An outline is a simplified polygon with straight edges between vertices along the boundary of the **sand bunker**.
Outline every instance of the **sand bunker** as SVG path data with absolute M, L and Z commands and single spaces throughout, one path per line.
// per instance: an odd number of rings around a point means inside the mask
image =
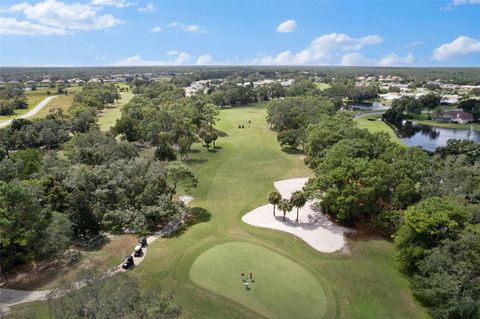
M 342 249 L 345 244 L 344 234 L 348 232 L 348 229 L 335 224 L 327 218 L 327 216 L 318 210 L 314 205 L 314 201 L 308 201 L 304 207 L 299 210 L 299 222 L 295 222 L 296 216 L 296 208 L 287 214 L 285 222 L 282 220 L 283 216 L 283 212 L 276 210 L 276 217 L 273 216 L 273 206 L 269 204 L 261 206 L 246 214 L 241 219 L 246 223 L 255 226 L 274 229 L 284 231 L 292 234 L 300 238 L 315 249 L 321 252 L 330 253 Z M 309 178 L 298 178 L 274 182 L 274 186 L 284 198 L 289 198 L 294 191 L 301 190 Z

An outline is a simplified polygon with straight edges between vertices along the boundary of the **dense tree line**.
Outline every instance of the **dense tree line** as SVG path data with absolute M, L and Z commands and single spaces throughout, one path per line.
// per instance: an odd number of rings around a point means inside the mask
M 5 87 L 0 87 L 0 115 L 10 115 L 14 114 L 15 110 L 20 109 L 26 109 L 28 106 L 25 94 L 23 88 L 19 85 L 10 85 L 10 84 Z
M 414 293 L 429 309 L 434 318 L 478 318 L 480 312 L 480 145 L 470 141 L 449 140 L 445 147 L 440 147 L 433 153 L 428 153 L 418 147 L 408 148 L 392 143 L 387 134 L 370 132 L 356 127 L 350 113 L 337 110 L 329 99 L 319 97 L 313 98 L 301 97 L 269 102 L 267 121 L 278 131 L 278 140 L 283 143 L 283 133 L 293 130 L 293 139 L 303 137 L 305 141 L 306 163 L 315 171 L 315 177 L 311 178 L 304 190 L 310 198 L 316 198 L 323 211 L 342 224 L 374 228 L 394 237 L 397 254 L 396 258 L 400 269 L 410 276 Z M 413 113 L 439 102 L 439 98 L 433 94 L 419 99 L 409 98 L 401 99 L 394 107 Z M 291 211 L 291 203 L 272 193 L 268 200 L 282 211 Z
M 473 115 L 475 121 L 476 120 L 480 120 L 480 100 L 476 99 L 465 99 L 467 100 L 462 100 L 458 105 L 458 107 L 464 111 Z
M 179 184 L 187 189 L 196 185 L 197 181 L 191 170 L 182 163 L 166 162 L 150 157 L 139 157 L 137 148 L 127 141 L 116 140 L 115 135 L 100 132 L 96 123 L 96 113 L 119 98 L 116 87 L 109 85 L 96 84 L 86 86 L 76 97 L 68 115 L 56 111 L 42 119 L 32 121 L 26 120 L 14 120 L 11 126 L 0 130 L 0 248 L 2 270 L 7 271 L 16 265 L 42 259 L 61 252 L 72 244 L 90 240 L 102 231 L 122 231 L 127 228 L 136 232 L 149 232 L 184 213 L 184 205 L 172 199 Z
M 382 116 L 383 120 L 394 125 L 399 126 L 403 120 L 407 118 L 412 116 L 421 114 L 424 109 L 428 110 L 428 115 L 430 115 L 430 111 L 438 107 L 442 98 L 434 93 L 430 93 L 419 97 L 418 99 L 412 96 L 403 96 L 393 101 L 391 108 L 386 111 Z
M 160 67 L 148 66 L 137 66 L 133 67 L 72 67 L 30 68 L 0 67 L 0 80 L 4 81 L 33 79 L 39 81 L 46 77 L 53 80 L 73 78 L 77 77 L 86 80 L 92 77 L 103 77 L 118 74 L 129 74 L 132 80 L 134 75 L 144 74 L 166 76 L 166 77 L 189 76 L 193 75 L 199 79 L 216 79 L 234 75 L 242 76 L 246 78 L 252 75 L 263 78 L 294 78 L 305 73 L 327 79 L 354 79 L 360 75 L 377 77 L 382 76 L 398 76 L 407 81 L 417 80 L 426 82 L 440 79 L 449 83 L 479 85 L 480 81 L 480 74 L 476 68 L 437 68 L 431 67 L 425 68 L 359 67 L 298 66 L 243 66 L 239 67 L 231 66 L 164 66 Z
M 330 99 L 322 97 L 290 97 L 283 99 L 270 101 L 267 107 L 267 121 L 274 129 L 278 131 L 278 140 L 282 146 L 284 146 L 295 149 L 299 146 L 304 146 L 306 141 L 306 129 L 309 124 L 317 124 L 322 114 L 333 114 L 335 111 L 334 105 Z

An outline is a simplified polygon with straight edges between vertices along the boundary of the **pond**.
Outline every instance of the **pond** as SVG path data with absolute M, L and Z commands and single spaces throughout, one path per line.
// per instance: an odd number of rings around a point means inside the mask
M 374 102 L 370 103 L 352 103 L 347 105 L 348 110 L 353 111 L 364 111 L 377 110 L 379 111 L 388 109 L 389 107 L 386 106 L 379 102 Z
M 470 140 L 480 144 L 480 131 L 450 128 L 446 128 L 434 126 L 416 124 L 409 122 L 404 122 L 398 130 L 398 134 L 401 140 L 408 146 L 420 146 L 426 150 L 433 151 L 438 147 L 445 146 L 449 139 Z

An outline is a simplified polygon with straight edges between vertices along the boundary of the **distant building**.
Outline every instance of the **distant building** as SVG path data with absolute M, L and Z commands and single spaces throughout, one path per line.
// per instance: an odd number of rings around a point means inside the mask
M 447 111 L 443 112 L 440 116 L 436 117 L 433 117 L 433 119 L 438 121 L 445 122 L 452 122 L 462 124 L 468 123 L 474 121 L 473 115 L 469 113 L 463 111 L 457 110 L 453 110 L 451 111 Z
M 457 104 L 459 100 L 459 96 L 457 95 L 443 95 L 441 99 L 441 104 Z
M 46 84 L 51 84 L 51 80 L 49 79 L 45 79 L 43 80 L 39 83 Z

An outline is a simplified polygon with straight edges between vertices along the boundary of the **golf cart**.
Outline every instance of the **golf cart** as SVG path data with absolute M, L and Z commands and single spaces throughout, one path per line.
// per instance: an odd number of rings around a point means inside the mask
M 143 244 L 139 243 L 135 246 L 134 251 L 134 257 L 141 257 L 143 254 L 142 245 Z
M 132 256 L 127 256 L 122 264 L 122 268 L 124 269 L 128 269 L 132 267 L 134 265 L 134 261 Z
M 146 237 L 143 236 L 138 239 L 138 244 L 139 242 L 142 246 L 143 247 L 147 246 L 147 241 Z

